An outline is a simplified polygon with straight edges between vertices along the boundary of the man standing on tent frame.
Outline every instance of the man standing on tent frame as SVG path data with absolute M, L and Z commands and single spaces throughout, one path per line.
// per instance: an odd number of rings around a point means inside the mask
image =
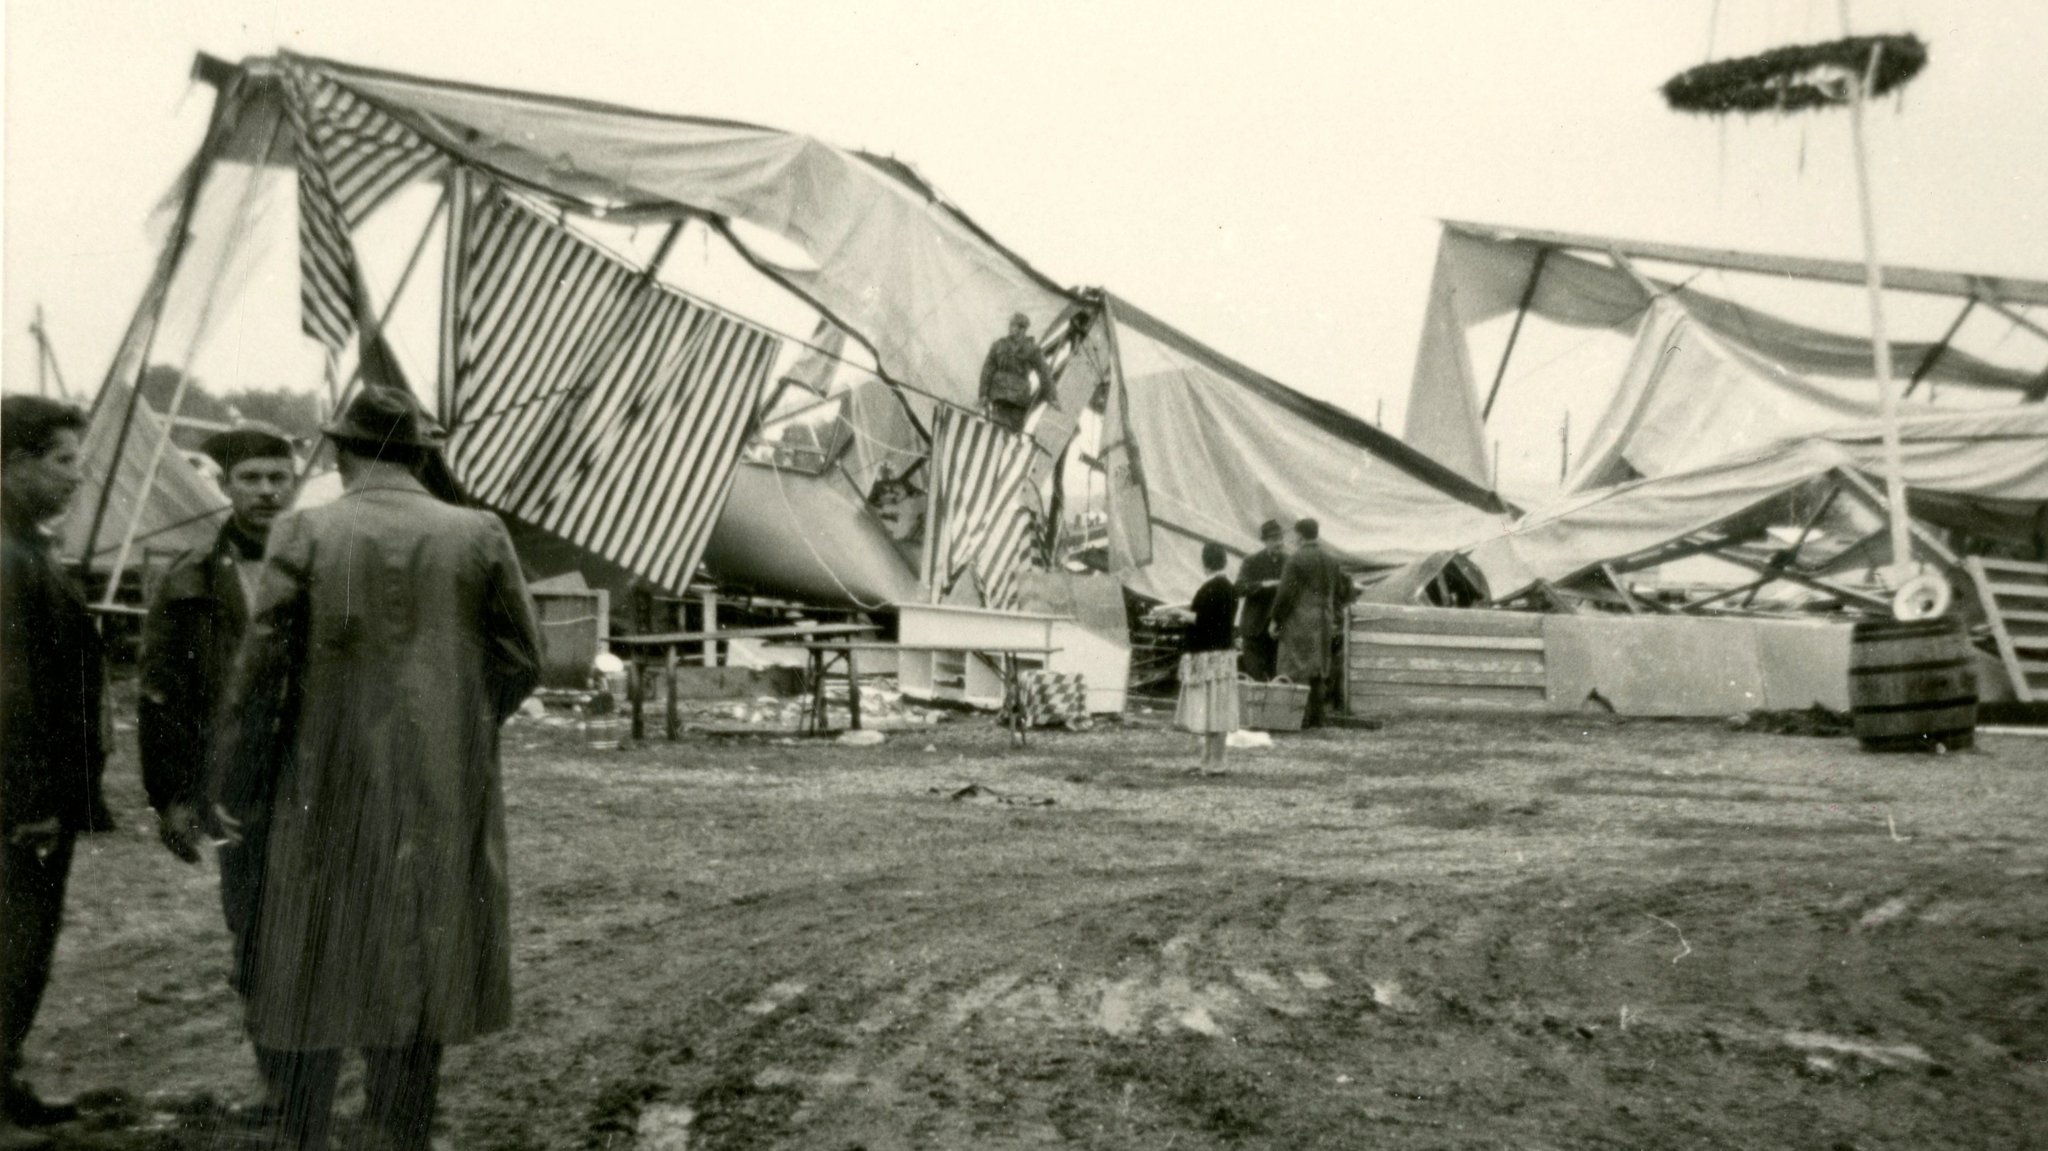
M 271 523 L 289 502 L 297 480 L 291 440 L 267 425 L 251 423 L 212 435 L 201 448 L 220 467 L 232 510 L 212 546 L 183 554 L 161 579 L 144 624 L 139 673 L 138 739 L 145 792 L 158 815 L 160 840 L 175 857 L 194 865 L 200 861 L 207 811 L 204 769 L 214 724 L 248 620 Z M 264 872 L 263 821 L 259 819 L 246 828 L 242 843 L 220 848 L 221 894 L 226 923 L 235 941 L 229 983 L 247 1000 L 253 968 L 254 923 Z M 255 1124 L 275 1123 L 282 1101 L 281 1078 L 290 1058 L 257 1042 L 254 1055 L 264 1090 L 263 1101 L 244 1117 Z
M 1322 721 L 1331 664 L 1331 650 L 1347 608 L 1357 593 L 1338 561 L 1320 547 L 1318 522 L 1312 518 L 1303 518 L 1294 527 L 1300 545 L 1287 560 L 1273 608 L 1271 630 L 1279 641 L 1278 674 L 1310 687 L 1303 727 L 1317 727 Z
M 980 399 L 990 420 L 1009 431 L 1021 434 L 1042 385 L 1046 400 L 1057 407 L 1057 398 L 1053 393 L 1054 372 L 1042 351 L 1030 335 L 1030 318 L 1023 313 L 1016 313 L 1010 320 L 1009 333 L 992 344 L 985 359 L 980 378 Z M 1032 374 L 1035 370 L 1039 383 L 1033 384 Z
M 509 894 L 498 730 L 540 679 L 540 639 L 535 610 L 506 529 L 490 512 L 448 505 L 432 496 L 417 474 L 438 457 L 439 431 L 403 390 L 366 386 L 324 432 L 335 443 L 344 492 L 333 504 L 285 514 L 273 525 L 250 624 L 232 676 L 213 765 L 218 820 L 231 842 L 267 811 L 266 862 L 248 1006 L 248 1028 L 255 1042 L 290 1054 L 280 1135 L 296 1151 L 324 1151 L 343 1049 L 362 1049 L 365 1061 L 363 1124 L 394 1151 L 428 1148 L 444 1048 L 506 1027 L 511 1010 Z

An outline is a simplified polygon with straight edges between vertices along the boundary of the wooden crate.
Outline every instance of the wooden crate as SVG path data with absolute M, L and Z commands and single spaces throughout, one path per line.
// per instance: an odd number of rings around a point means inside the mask
M 1347 707 L 1355 715 L 1396 708 L 1431 708 L 1548 710 L 1543 615 L 1470 609 L 1447 609 L 1373 604 L 1353 607 L 1346 639 Z

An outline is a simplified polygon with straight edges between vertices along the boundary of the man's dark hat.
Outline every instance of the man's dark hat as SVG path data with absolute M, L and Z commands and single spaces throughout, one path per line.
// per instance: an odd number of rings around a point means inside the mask
M 349 402 L 338 419 L 322 428 L 323 434 L 339 442 L 375 449 L 390 447 L 418 449 L 439 449 L 446 438 L 436 421 L 421 409 L 409 393 L 388 387 L 365 387 Z
M 267 423 L 249 421 L 208 437 L 201 445 L 201 451 L 218 463 L 224 471 L 230 471 L 237 465 L 250 459 L 265 458 L 291 459 L 295 453 L 293 443 L 281 430 Z
M 1279 538 L 1285 535 L 1283 526 L 1278 519 L 1268 519 L 1261 525 L 1259 534 L 1262 540 Z

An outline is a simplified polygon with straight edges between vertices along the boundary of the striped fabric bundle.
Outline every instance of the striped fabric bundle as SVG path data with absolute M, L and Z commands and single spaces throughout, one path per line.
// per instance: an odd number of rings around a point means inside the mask
M 283 67 L 288 112 L 296 135 L 300 248 L 302 327 L 327 348 L 330 372 L 357 327 L 356 310 L 368 303 L 360 299 L 360 281 L 349 232 L 404 183 L 436 175 L 449 163 L 446 156 L 408 128 L 322 74 L 290 61 Z
M 664 287 L 526 208 L 490 194 L 472 212 L 459 284 L 457 393 L 464 398 L 449 450 L 457 474 L 483 501 L 676 592 L 687 586 L 729 491 L 737 459 L 780 347 L 775 335 Z
M 976 415 L 955 408 L 942 408 L 934 418 L 931 463 L 933 515 L 931 565 L 926 575 L 929 586 L 950 591 L 964 572 L 974 570 L 987 606 L 1007 608 L 1014 599 L 1014 573 L 1037 549 L 1039 517 L 1036 491 L 1026 482 L 1032 470 L 1034 445 L 1027 437 L 1012 433 Z

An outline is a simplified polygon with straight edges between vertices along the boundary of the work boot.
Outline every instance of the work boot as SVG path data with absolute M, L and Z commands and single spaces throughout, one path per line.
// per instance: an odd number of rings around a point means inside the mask
M 28 1085 L 19 1079 L 11 1079 L 0 1090 L 0 1117 L 21 1128 L 41 1128 L 71 1121 L 78 1117 L 80 1110 L 73 1104 L 47 1102 L 38 1097 Z

